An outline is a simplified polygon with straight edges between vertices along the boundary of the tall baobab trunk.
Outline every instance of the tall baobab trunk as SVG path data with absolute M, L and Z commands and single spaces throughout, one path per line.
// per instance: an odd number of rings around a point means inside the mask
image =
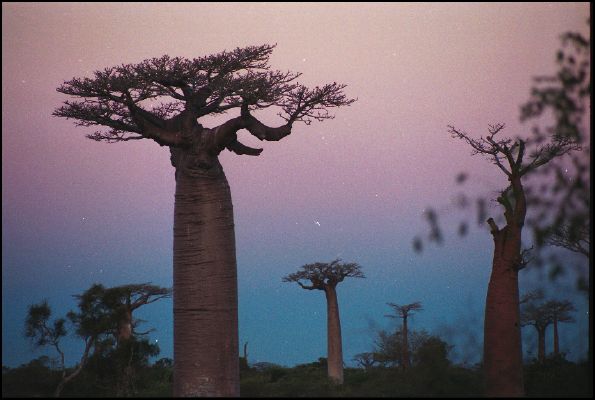
M 331 285 L 326 285 L 324 290 L 325 292 L 327 303 L 327 343 L 328 357 L 327 361 L 328 375 L 335 383 L 342 384 L 344 380 L 343 377 L 343 368 L 342 343 L 340 321 L 338 304 L 336 292 L 336 288 Z
M 535 327 L 537 328 L 538 336 L 538 361 L 542 364 L 545 360 L 545 331 L 546 331 L 545 327 Z
M 522 357 L 518 277 L 517 263 L 520 252 L 521 236 L 521 228 L 509 225 L 496 232 L 492 230 L 495 246 L 492 270 L 487 293 L 484 332 L 484 370 L 486 381 L 486 395 L 491 396 L 519 397 L 524 395 L 523 382 Z
M 504 213 L 507 225 L 500 230 L 492 218 L 488 219 L 494 242 L 494 251 L 492 268 L 486 300 L 486 307 L 484 327 L 484 371 L 486 382 L 486 395 L 491 396 L 499 396 L 513 397 L 524 396 L 521 331 L 520 320 L 520 306 L 518 282 L 518 273 L 523 264 L 521 249 L 521 236 L 526 214 L 526 201 L 520 175 L 514 168 L 509 177 L 515 205 L 512 205 L 505 191 L 497 200 L 505 209 Z
M 403 321 L 402 333 L 403 337 L 402 359 L 402 364 L 403 368 L 409 368 L 410 366 L 410 361 L 408 347 L 408 333 L 407 316 L 404 316 Z
M 173 395 L 177 397 L 216 396 L 239 397 L 239 375 L 237 275 L 233 212 L 230 189 L 221 166 L 215 157 L 206 159 L 195 153 L 171 148 L 172 162 L 176 168 L 176 187 L 174 213 L 173 274 L 174 338 L 174 382 Z
M 555 356 L 559 356 L 559 345 L 558 326 L 558 321 L 556 317 L 553 320 L 553 351 Z

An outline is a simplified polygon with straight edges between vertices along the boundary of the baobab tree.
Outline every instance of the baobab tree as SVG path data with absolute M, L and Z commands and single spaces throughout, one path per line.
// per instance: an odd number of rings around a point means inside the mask
M 347 98 L 343 91 L 345 85 L 334 83 L 309 89 L 296 81 L 301 74 L 272 70 L 268 62 L 275 45 L 262 45 L 242 48 L 193 59 L 165 56 L 149 59 L 137 64 L 126 64 L 95 72 L 94 78 L 75 78 L 58 87 L 58 91 L 82 100 L 68 101 L 53 113 L 57 116 L 73 119 L 81 126 L 101 126 L 108 129 L 87 135 L 90 139 L 109 143 L 148 139 L 169 148 L 176 181 L 173 230 L 174 392 L 174 396 L 239 396 L 239 365 L 237 301 L 237 275 L 233 210 L 229 185 L 217 156 L 225 149 L 240 155 L 258 156 L 263 150 L 244 145 L 238 139 L 237 133 L 243 128 L 260 140 L 277 141 L 291 134 L 293 124 L 300 121 L 309 124 L 314 120 L 322 121 L 334 117 L 328 112 L 330 108 L 349 105 L 355 100 Z M 275 106 L 284 122 L 280 127 L 268 127 L 251 113 Z M 198 121 L 202 116 L 223 114 L 235 109 L 241 112 L 215 128 L 204 127 Z
M 538 336 L 538 355 L 537 359 L 541 363 L 545 362 L 546 353 L 545 342 L 546 330 L 549 325 L 553 323 L 553 319 L 548 309 L 545 304 L 537 304 L 533 302 L 529 302 L 524 305 L 521 314 L 521 326 L 532 326 L 536 329 Z
M 408 304 L 404 305 L 400 305 L 392 303 L 387 303 L 394 311 L 396 315 L 386 315 L 386 317 L 393 318 L 400 318 L 403 320 L 401 329 L 402 335 L 402 355 L 401 359 L 402 361 L 401 366 L 405 369 L 410 367 L 409 347 L 408 340 L 408 328 L 407 321 L 409 316 L 413 315 L 414 312 L 423 310 L 421 302 L 415 302 Z
M 574 318 L 569 314 L 572 312 L 576 311 L 576 310 L 572 302 L 567 300 L 560 301 L 556 300 L 551 300 L 544 304 L 551 316 L 553 325 L 553 351 L 555 356 L 559 355 L 559 345 L 558 322 L 566 323 L 575 322 Z
M 283 282 L 295 282 L 304 289 L 309 290 L 324 290 L 327 302 L 327 349 L 328 351 L 327 360 L 328 375 L 331 380 L 338 384 L 343 384 L 343 369 L 342 342 L 339 309 L 336 288 L 338 284 L 348 277 L 359 278 L 365 278 L 360 266 L 356 263 L 341 263 L 339 258 L 329 263 L 320 263 L 306 264 L 297 272 L 290 274 L 283 278 Z M 305 284 L 302 281 L 310 282 Z
M 486 382 L 486 395 L 491 396 L 524 396 L 518 279 L 518 272 L 527 265 L 526 250 L 521 249 L 522 231 L 527 211 L 527 204 L 522 179 L 555 158 L 580 148 L 574 141 L 566 137 L 560 137 L 544 144 L 522 139 L 495 138 L 504 128 L 503 124 L 489 125 L 489 135 L 476 139 L 450 125 L 449 131 L 453 137 L 463 140 L 472 147 L 472 154 L 483 154 L 504 173 L 510 184 L 502 191 L 496 200 L 502 208 L 506 225 L 500 229 L 492 217 L 487 220 L 494 243 L 492 267 L 486 299 L 484 326 L 484 375 Z M 534 151 L 528 152 L 527 145 L 535 145 Z
M 112 353 L 114 371 L 116 375 L 116 390 L 119 397 L 133 394 L 133 380 L 135 369 L 132 360 L 137 359 L 140 354 L 139 350 L 143 348 L 147 350 L 158 351 L 158 348 L 152 350 L 149 344 L 138 340 L 137 338 L 150 332 L 138 332 L 136 329 L 140 321 L 132 317 L 133 313 L 141 307 L 171 296 L 171 289 L 157 286 L 149 283 L 130 284 L 107 288 L 97 283 L 92 288 L 96 301 L 100 302 L 111 316 L 110 332 L 116 341 L 116 350 Z
M 101 297 L 101 301 L 109 308 L 113 310 L 114 326 L 114 336 L 119 346 L 123 342 L 132 338 L 136 322 L 133 318 L 133 312 L 144 305 L 150 304 L 162 299 L 171 297 L 171 289 L 157 286 L 149 283 L 133 284 L 124 285 L 108 288 L 99 285 L 103 290 Z

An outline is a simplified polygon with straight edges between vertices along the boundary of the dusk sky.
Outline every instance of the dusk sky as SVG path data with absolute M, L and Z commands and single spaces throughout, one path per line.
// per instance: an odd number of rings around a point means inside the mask
M 357 102 L 334 111 L 335 120 L 295 125 L 291 135 L 279 142 L 260 142 L 245 131 L 239 137 L 248 146 L 265 148 L 259 157 L 241 157 L 226 151 L 220 157 L 231 188 L 235 216 L 239 296 L 239 341 L 248 344 L 249 362 L 265 361 L 291 366 L 326 357 L 326 305 L 323 291 L 303 291 L 297 284 L 283 283 L 282 278 L 305 264 L 339 259 L 360 264 L 367 278 L 346 280 L 338 288 L 345 363 L 352 365 L 353 355 L 371 350 L 377 329 L 396 329 L 386 302 L 402 304 L 420 301 L 425 309 L 412 317 L 409 328 L 437 334 L 454 346 L 450 357 L 459 362 L 477 363 L 481 356 L 484 305 L 494 245 L 486 227 L 474 227 L 464 239 L 455 234 L 460 215 L 450 203 L 459 190 L 454 179 L 461 170 L 471 172 L 467 192 L 492 196 L 507 185 L 504 175 L 484 158 L 472 156 L 466 144 L 450 137 L 446 127 L 452 124 L 478 137 L 487 133 L 488 124 L 505 123 L 508 136 L 528 134 L 533 123 L 519 123 L 520 107 L 529 97 L 532 76 L 554 73 L 560 34 L 569 30 L 588 33 L 589 3 L 2 3 L 2 364 L 14 367 L 52 351 L 35 350 L 23 336 L 27 306 L 47 298 L 57 318 L 76 306 L 73 297 L 98 282 L 108 286 L 147 282 L 168 287 L 172 285 L 172 235 L 175 180 L 168 149 L 148 140 L 106 144 L 84 138 L 95 130 L 51 115 L 68 97 L 55 90 L 62 83 L 75 77 L 91 77 L 94 70 L 166 55 L 192 58 L 250 45 L 277 44 L 270 61 L 272 69 L 301 72 L 300 82 L 312 87 L 336 81 L 347 85 L 345 92 Z M 560 349 L 574 360 L 584 357 L 588 343 L 588 300 L 575 291 L 574 280 L 550 282 L 544 270 L 521 271 L 521 291 L 543 286 L 553 298 L 574 300 L 576 323 L 560 326 Z M 161 347 L 160 357 L 173 357 L 172 301 L 167 299 L 140 309 L 135 316 L 147 321 L 142 327 L 157 329 L 148 336 Z M 428 228 L 422 213 L 430 206 L 439 209 L 446 236 L 445 244 L 425 246 L 421 255 L 412 250 L 415 235 L 427 236 Z M 83 341 L 69 337 L 65 362 L 71 366 L 80 360 Z M 525 356 L 535 355 L 535 336 L 530 327 L 523 329 Z M 204 126 L 215 126 L 239 113 L 235 109 L 222 117 L 200 119 Z M 271 125 L 283 123 L 273 111 L 255 115 Z M 491 202 L 489 214 L 496 217 L 501 211 Z M 528 229 L 524 241 L 530 245 Z

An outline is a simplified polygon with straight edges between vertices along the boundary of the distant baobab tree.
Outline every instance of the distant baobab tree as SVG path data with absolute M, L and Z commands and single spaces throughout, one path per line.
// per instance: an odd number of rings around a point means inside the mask
M 404 305 L 400 305 L 392 303 L 386 303 L 395 311 L 395 315 L 386 315 L 386 317 L 393 318 L 401 318 L 403 321 L 401 330 L 402 334 L 402 357 L 401 355 L 402 364 L 401 364 L 403 368 L 409 368 L 410 366 L 409 346 L 408 341 L 408 327 L 407 323 L 408 317 L 414 313 L 415 311 L 419 311 L 423 310 L 421 302 L 415 302 L 408 304 Z
M 108 128 L 86 136 L 91 139 L 111 143 L 148 139 L 169 148 L 176 181 L 173 230 L 174 396 L 239 396 L 239 362 L 237 308 L 237 275 L 233 210 L 230 189 L 218 157 L 226 149 L 239 155 L 258 156 L 262 150 L 244 145 L 237 138 L 238 131 L 245 129 L 260 140 L 277 141 L 291 134 L 293 123 L 319 121 L 333 118 L 328 109 L 351 104 L 355 100 L 347 98 L 343 91 L 345 85 L 334 83 L 310 89 L 296 82 L 299 73 L 272 70 L 268 62 L 275 45 L 247 46 L 194 59 L 164 56 L 145 60 L 137 64 L 125 64 L 96 71 L 93 78 L 75 78 L 63 84 L 56 90 L 81 100 L 67 101 L 52 114 L 74 120 L 78 126 L 99 126 Z M 251 113 L 276 106 L 285 124 L 275 128 L 263 124 Z M 213 128 L 205 128 L 198 121 L 202 116 L 223 114 L 234 109 L 241 110 L 238 115 Z
M 567 300 L 560 301 L 558 300 L 550 300 L 539 304 L 535 301 L 543 299 L 543 295 L 532 292 L 522 298 L 523 307 L 521 315 L 521 320 L 522 326 L 531 325 L 535 327 L 538 333 L 538 360 L 543 363 L 546 357 L 545 342 L 546 328 L 551 324 L 554 330 L 553 337 L 553 352 L 554 356 L 560 355 L 559 346 L 558 322 L 575 322 L 574 318 L 569 313 L 575 311 L 573 303 Z
M 495 137 L 504 129 L 504 124 L 497 124 L 489 127 L 489 135 L 476 139 L 450 125 L 449 131 L 453 137 L 465 141 L 472 149 L 472 154 L 480 154 L 485 156 L 504 173 L 510 183 L 495 200 L 502 206 L 506 226 L 499 228 L 492 217 L 487 220 L 494 243 L 493 261 L 486 302 L 484 325 L 484 375 L 486 382 L 486 396 L 511 396 L 516 397 L 524 395 L 518 280 L 518 272 L 527 265 L 524 256 L 525 250 L 521 250 L 521 235 L 527 212 L 527 203 L 522 181 L 526 176 L 558 157 L 580 148 L 574 141 L 566 137 L 557 137 L 546 143 L 527 140 Z M 527 145 L 534 147 L 530 153 Z
M 112 287 L 105 287 L 101 284 L 94 284 L 82 294 L 73 296 L 78 300 L 80 310 L 88 314 L 92 310 L 101 310 L 106 316 L 103 323 L 103 328 L 107 334 L 113 336 L 116 346 L 114 354 L 119 354 L 114 359 L 113 369 L 117 376 L 115 389 L 118 396 L 126 396 L 134 394 L 133 375 L 134 369 L 131 364 L 131 360 L 138 355 L 137 341 L 140 336 L 145 335 L 152 331 L 140 332 L 136 329 L 141 321 L 133 317 L 134 312 L 146 305 L 153 303 L 162 299 L 171 297 L 171 289 L 157 286 L 149 283 L 129 284 Z M 94 354 L 103 351 L 106 342 L 96 341 L 94 347 Z
M 114 337 L 118 344 L 118 348 L 124 348 L 123 343 L 129 341 L 134 335 L 134 326 L 138 323 L 132 317 L 133 311 L 144 305 L 149 304 L 170 295 L 171 290 L 148 284 L 131 284 L 108 288 L 100 284 L 95 284 L 81 294 L 72 296 L 77 300 L 78 311 L 69 311 L 66 318 L 58 318 L 50 322 L 52 311 L 46 300 L 29 306 L 25 324 L 25 336 L 31 339 L 36 347 L 51 346 L 58 352 L 61 372 L 61 378 L 54 392 L 54 397 L 59 397 L 66 385 L 78 376 L 86 366 L 92 350 L 97 354 L 102 348 L 108 337 Z M 84 341 L 85 345 L 79 362 L 73 370 L 65 367 L 65 355 L 61 346 L 61 339 L 68 334 L 66 322 L 68 318 L 73 329 L 74 333 Z M 119 386 L 124 383 L 123 368 L 119 367 Z
M 288 275 L 282 279 L 285 282 L 295 282 L 304 289 L 311 290 L 324 290 L 327 302 L 327 340 L 328 358 L 327 365 L 329 378 L 338 384 L 343 384 L 343 367 L 342 344 L 339 309 L 336 290 L 336 286 L 347 277 L 360 278 L 364 278 L 361 268 L 357 263 L 341 263 L 339 258 L 329 263 L 318 263 L 303 265 L 299 271 Z M 308 284 L 301 283 L 302 281 L 310 282 Z
M 529 301 L 524 304 L 521 313 L 521 326 L 533 326 L 537 332 L 538 336 L 538 346 L 537 359 L 542 364 L 545 360 L 546 354 L 545 339 L 547 327 L 553 323 L 553 319 L 551 314 L 545 304 L 538 304 L 533 301 Z
M 558 322 L 566 323 L 575 322 L 575 319 L 569 314 L 572 312 L 576 311 L 576 310 L 572 302 L 567 300 L 557 301 L 559 300 L 550 300 L 545 304 L 551 316 L 553 325 L 553 351 L 555 356 L 560 355 L 559 347 L 559 343 Z
M 137 323 L 133 316 L 134 311 L 145 305 L 150 304 L 162 299 L 171 297 L 172 289 L 157 286 L 149 283 L 144 283 L 140 284 L 130 284 L 107 288 L 102 285 L 94 285 L 99 291 L 100 301 L 107 307 L 112 310 L 114 322 L 113 331 L 118 347 L 123 342 L 132 338 L 134 333 L 134 329 Z M 78 295 L 74 297 L 80 298 L 82 296 Z

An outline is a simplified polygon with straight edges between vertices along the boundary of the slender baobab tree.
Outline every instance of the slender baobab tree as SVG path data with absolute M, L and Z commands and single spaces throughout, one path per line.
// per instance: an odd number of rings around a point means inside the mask
M 400 305 L 392 303 L 387 303 L 394 311 L 396 315 L 386 315 L 386 317 L 393 318 L 401 318 L 403 321 L 401 329 L 402 335 L 402 354 L 401 358 L 402 362 L 401 364 L 404 369 L 409 368 L 410 366 L 409 346 L 408 341 L 408 317 L 414 314 L 414 312 L 423 310 L 421 302 L 416 302 L 404 305 Z
M 487 293 L 484 326 L 484 354 L 483 361 L 487 396 L 511 396 L 516 397 L 524 395 L 518 278 L 518 272 L 526 266 L 525 251 L 521 249 L 521 235 L 527 212 L 526 198 L 521 179 L 556 158 L 580 147 L 569 138 L 557 138 L 546 144 L 536 143 L 524 139 L 496 138 L 504 127 L 503 123 L 489 127 L 489 133 L 486 138 L 474 139 L 464 132 L 449 125 L 449 131 L 453 137 L 464 140 L 473 150 L 472 154 L 482 154 L 492 161 L 507 177 L 509 184 L 500 194 L 496 200 L 503 209 L 506 225 L 500 228 L 492 217 L 487 220 L 494 243 L 492 269 Z M 535 144 L 535 150 L 528 152 L 527 145 Z
M 524 306 L 521 312 L 521 326 L 532 326 L 536 329 L 538 336 L 538 349 L 537 356 L 539 363 L 544 363 L 546 355 L 545 341 L 546 331 L 547 327 L 553 323 L 552 317 L 547 307 L 543 304 L 536 304 L 531 302 L 524 305 Z
M 338 384 L 343 384 L 343 367 L 342 344 L 339 309 L 336 290 L 337 285 L 347 277 L 361 278 L 365 277 L 359 265 L 355 263 L 341 263 L 339 258 L 329 263 L 318 263 L 303 265 L 300 270 L 283 278 L 283 282 L 295 282 L 304 289 L 311 290 L 317 289 L 325 292 L 327 303 L 327 343 L 328 355 L 327 362 L 329 378 Z M 305 284 L 300 281 L 309 281 L 311 284 Z
M 559 349 L 559 345 L 558 322 L 566 323 L 575 322 L 575 319 L 569 313 L 576 311 L 573 303 L 567 300 L 560 301 L 556 300 L 551 300 L 546 303 L 544 307 L 547 307 L 552 319 L 553 325 L 553 351 L 556 356 L 560 353 Z
M 165 56 L 97 71 L 93 78 L 75 78 L 66 82 L 57 89 L 61 93 L 77 97 L 79 101 L 68 101 L 53 113 L 57 116 L 73 119 L 81 126 L 102 126 L 109 129 L 88 135 L 91 139 L 110 143 L 148 139 L 169 148 L 176 181 L 173 236 L 174 396 L 239 396 L 239 363 L 237 305 L 237 275 L 233 211 L 230 189 L 218 157 L 225 148 L 239 155 L 258 156 L 262 150 L 244 145 L 237 138 L 238 131 L 245 129 L 260 140 L 277 141 L 289 135 L 295 122 L 309 123 L 332 118 L 328 109 L 351 104 L 355 100 L 347 98 L 343 92 L 345 85 L 334 83 L 309 89 L 295 81 L 301 74 L 272 70 L 267 62 L 275 46 L 262 44 L 192 59 Z M 275 128 L 264 125 L 251 113 L 275 106 L 286 123 Z M 205 115 L 219 115 L 235 109 L 241 112 L 215 128 L 204 128 L 197 120 Z

